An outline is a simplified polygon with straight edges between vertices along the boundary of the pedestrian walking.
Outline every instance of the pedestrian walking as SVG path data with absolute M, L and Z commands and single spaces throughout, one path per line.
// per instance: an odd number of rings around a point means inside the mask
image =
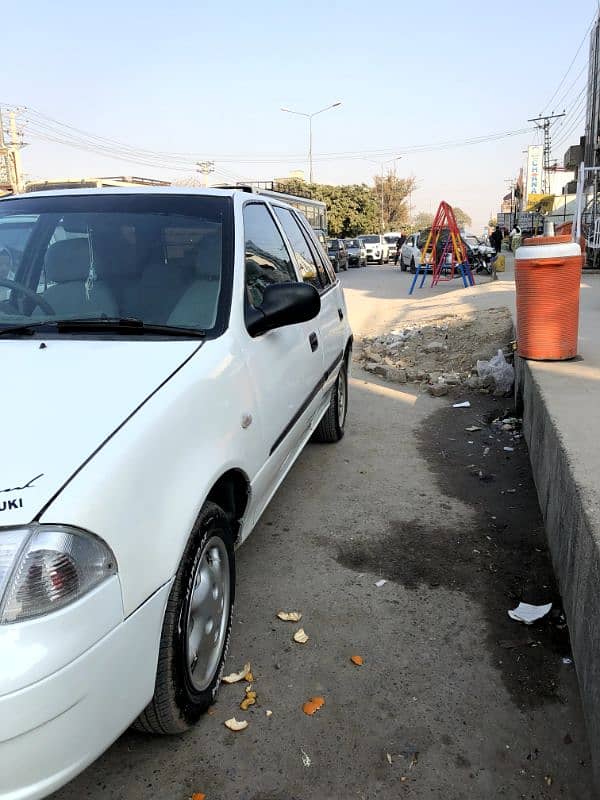
M 402 247 L 405 242 L 407 237 L 401 233 L 397 240 L 396 247 L 396 251 L 394 263 L 397 266 L 400 258 L 400 252 Z
M 503 237 L 499 226 L 497 225 L 492 233 L 490 237 L 490 241 L 492 246 L 497 254 L 501 252 L 502 242 Z

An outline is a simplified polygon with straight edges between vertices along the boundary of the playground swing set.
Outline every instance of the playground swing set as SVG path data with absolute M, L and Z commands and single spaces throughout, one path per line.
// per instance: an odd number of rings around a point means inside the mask
M 423 288 L 430 266 L 432 271 L 432 288 L 441 282 L 452 281 L 459 273 L 465 288 L 476 285 L 467 256 L 466 247 L 460 233 L 452 207 L 443 200 L 439 206 L 420 258 L 409 292 L 411 296 L 420 277 L 421 279 L 419 288 Z

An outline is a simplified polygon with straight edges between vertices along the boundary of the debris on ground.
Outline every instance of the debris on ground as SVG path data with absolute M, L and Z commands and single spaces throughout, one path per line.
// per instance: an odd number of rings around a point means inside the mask
M 309 639 L 308 635 L 305 632 L 303 628 L 299 628 L 293 635 L 293 639 L 296 643 L 305 644 Z
M 325 705 L 325 701 L 323 697 L 319 696 L 311 698 L 303 704 L 302 709 L 305 714 L 310 716 L 314 715 L 317 711 Z
M 241 721 L 237 721 L 234 717 L 225 721 L 224 724 L 227 728 L 235 732 L 241 731 L 247 728 L 249 723 L 245 720 Z
M 273 713 L 272 710 L 268 709 L 265 711 L 265 715 L 268 717 L 271 717 Z
M 244 698 L 240 704 L 240 708 L 246 712 L 250 706 L 256 704 L 257 693 L 253 690 L 250 684 L 246 689 Z
M 386 758 L 389 764 L 392 765 L 392 757 L 390 753 L 386 753 Z
M 552 607 L 552 603 L 549 603 L 541 605 L 534 605 L 521 602 L 516 608 L 508 611 L 508 615 L 514 620 L 530 625 L 537 620 L 541 619 L 549 613 Z
M 283 621 L 297 622 L 301 620 L 302 616 L 301 612 L 294 611 L 290 612 L 280 611 L 276 614 L 278 618 Z
M 507 307 L 482 310 L 463 310 L 416 322 L 411 322 L 400 328 L 394 328 L 388 334 L 363 338 L 359 356 L 364 369 L 389 381 L 401 384 L 412 383 L 424 384 L 434 396 L 444 396 L 455 387 L 477 393 L 502 395 L 508 392 L 508 376 L 513 368 L 507 361 L 512 356 L 513 322 Z M 477 370 L 477 364 L 488 365 L 486 374 L 482 377 Z M 499 361 L 498 347 L 504 347 L 503 364 Z
M 453 404 L 453 408 L 470 408 L 471 405 L 469 401 L 464 401 L 457 403 Z
M 229 684 L 233 684 L 245 679 L 248 680 L 247 676 L 252 677 L 251 672 L 251 665 L 252 664 L 248 663 L 244 665 L 243 669 L 238 672 L 232 673 L 222 678 L 222 682 Z
M 311 759 L 309 755 L 305 752 L 303 748 L 301 748 L 302 760 L 304 767 L 309 768 L 311 765 Z
M 496 355 L 488 361 L 484 360 L 477 360 L 476 367 L 479 378 L 485 380 L 490 376 L 494 381 L 495 391 L 501 395 L 505 394 L 511 391 L 514 383 L 514 367 L 506 361 L 503 351 L 499 349 Z
M 361 666 L 365 663 L 364 662 L 363 658 L 359 655 L 352 655 L 350 658 L 351 662 L 357 666 Z
M 472 433 L 473 432 L 481 431 L 483 429 L 479 426 L 473 425 L 470 426 L 465 428 L 465 431 Z
M 378 588 L 380 588 L 386 584 L 387 582 L 387 580 L 383 579 L 381 579 L 375 582 L 375 586 Z
M 206 794 L 204 793 L 193 793 L 191 797 L 191 800 L 206 800 Z

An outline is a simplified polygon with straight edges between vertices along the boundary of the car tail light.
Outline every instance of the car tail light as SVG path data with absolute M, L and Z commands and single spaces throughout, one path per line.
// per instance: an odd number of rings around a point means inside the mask
M 0 624 L 12 623 L 49 613 L 78 599 L 117 571 L 115 558 L 106 544 L 96 536 L 82 530 L 59 526 L 37 526 L 29 528 L 0 533 Z

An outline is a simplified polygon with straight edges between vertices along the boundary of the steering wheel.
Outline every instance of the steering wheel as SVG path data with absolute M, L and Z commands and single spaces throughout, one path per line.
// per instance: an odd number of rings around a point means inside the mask
M 34 307 L 39 306 L 48 316 L 55 316 L 56 313 L 49 303 L 34 291 L 23 285 L 11 279 L 0 277 L 0 286 L 10 289 L 16 290 L 35 303 Z

